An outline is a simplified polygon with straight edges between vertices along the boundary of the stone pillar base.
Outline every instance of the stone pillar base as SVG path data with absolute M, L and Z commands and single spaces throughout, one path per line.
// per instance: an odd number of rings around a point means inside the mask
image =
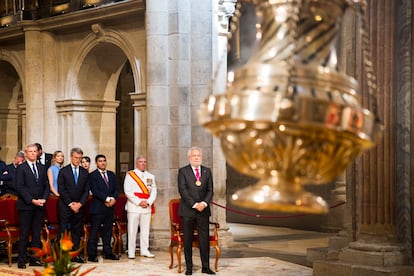
M 340 261 L 315 261 L 313 264 L 313 275 L 318 276 L 333 276 L 331 275 L 340 276 L 365 276 L 367 275 L 372 276 L 403 276 L 414 275 L 414 266 L 392 266 L 388 267 L 372 266 L 358 264 L 348 263 Z
M 407 263 L 405 260 L 404 255 L 397 246 L 368 244 L 360 242 L 354 242 L 349 244 L 349 247 L 339 251 L 338 258 L 335 260 L 327 258 L 327 260 L 315 260 L 313 263 L 313 275 L 318 276 L 329 276 L 333 275 L 338 276 L 363 276 L 367 275 L 372 276 L 383 276 L 388 275 L 403 276 L 414 275 L 414 266 L 403 265 Z

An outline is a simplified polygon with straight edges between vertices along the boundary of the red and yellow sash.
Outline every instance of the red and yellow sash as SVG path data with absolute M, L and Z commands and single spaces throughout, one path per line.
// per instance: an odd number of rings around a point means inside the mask
M 134 195 L 138 197 L 138 198 L 147 199 L 150 197 L 150 193 L 147 186 L 145 184 L 137 174 L 133 171 L 129 171 L 128 173 L 141 189 L 142 193 L 135 192 Z M 155 213 L 155 208 L 153 203 L 151 206 L 151 212 L 152 214 Z

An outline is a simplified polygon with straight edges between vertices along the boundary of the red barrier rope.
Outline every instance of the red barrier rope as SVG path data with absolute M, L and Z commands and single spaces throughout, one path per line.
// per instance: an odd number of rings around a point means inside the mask
M 285 215 L 271 215 L 273 216 L 268 215 L 264 215 L 256 214 L 245 212 L 235 209 L 222 205 L 219 204 L 215 202 L 211 202 L 211 204 L 215 205 L 221 208 L 223 208 L 231 212 L 232 212 L 243 215 L 252 217 L 269 219 L 274 218 L 287 218 L 300 217 L 309 215 L 310 214 L 299 213 L 301 214 Z M 346 203 L 345 201 L 341 201 L 329 207 L 329 209 L 335 208 L 342 205 Z

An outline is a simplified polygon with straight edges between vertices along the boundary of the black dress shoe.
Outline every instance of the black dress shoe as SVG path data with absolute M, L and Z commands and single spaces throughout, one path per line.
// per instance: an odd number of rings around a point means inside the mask
M 42 266 L 43 265 L 41 261 L 37 260 L 31 260 L 29 264 L 31 266 Z
M 116 255 L 112 253 L 108 255 L 105 255 L 104 259 L 105 257 L 105 259 L 114 260 L 119 260 L 119 257 Z
M 192 270 L 188 270 L 188 268 L 185 273 L 185 275 L 192 275 Z
M 98 258 L 96 257 L 88 257 L 88 262 L 98 262 Z
M 18 264 L 18 268 L 21 269 L 26 269 L 26 264 L 22 262 L 19 262 Z
M 82 257 L 78 256 L 77 256 L 73 258 L 72 261 L 78 263 L 85 263 L 84 259 Z
M 217 274 L 209 268 L 203 268 L 202 271 L 202 273 L 214 275 Z

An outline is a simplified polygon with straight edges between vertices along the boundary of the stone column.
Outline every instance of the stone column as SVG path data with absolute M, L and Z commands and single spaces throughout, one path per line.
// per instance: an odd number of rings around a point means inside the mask
M 22 141 L 21 142 L 22 148 L 27 144 L 26 137 L 26 120 L 27 116 L 26 111 L 26 104 L 24 103 L 20 103 L 18 106 L 19 111 L 20 109 L 21 115 L 21 127 L 22 131 L 21 136 Z
M 212 38 L 217 37 L 217 41 L 213 39 L 213 67 L 212 94 L 220 94 L 225 93 L 227 78 L 227 63 L 229 24 L 229 18 L 235 13 L 235 8 L 236 0 L 219 0 L 217 7 L 212 7 L 216 10 L 213 14 L 213 19 L 217 17 L 217 20 L 213 20 L 213 33 Z M 226 206 L 226 182 L 227 176 L 225 155 L 222 152 L 220 140 L 214 137 L 213 142 L 213 158 L 214 162 L 213 166 L 214 176 L 215 192 L 214 201 L 221 206 Z M 226 222 L 226 210 L 221 207 L 214 206 L 212 220 L 216 221 L 220 223 L 220 244 L 226 247 L 233 239 Z
M 44 118 L 48 118 L 47 122 L 44 126 L 43 134 L 40 141 L 36 141 L 41 143 L 45 152 L 51 153 L 59 148 L 61 144 L 57 143 L 56 132 L 59 127 L 56 114 L 56 107 L 54 101 L 60 96 L 57 95 L 58 87 L 58 65 L 56 60 L 58 60 L 57 47 L 54 35 L 48 32 L 42 32 L 42 46 L 43 52 L 48 54 L 43 55 L 43 79 L 42 77 L 43 85 L 43 107 L 44 105 L 43 114 Z
M 18 131 L 20 110 L 16 109 L 0 108 L 0 121 L 2 122 L 0 128 L 1 133 L 8 134 L 5 135 L 0 144 L 1 148 L 1 153 L 2 157 L 0 160 L 4 160 L 7 163 L 14 158 L 16 152 L 20 149 L 18 143 Z
M 150 247 L 155 248 L 168 247 L 170 238 L 170 228 L 168 206 L 170 198 L 177 197 L 176 178 L 176 172 L 178 156 L 178 135 L 185 137 L 188 133 L 180 131 L 177 119 L 179 110 L 171 102 L 179 102 L 181 99 L 177 92 L 176 81 L 173 74 L 177 72 L 177 54 L 171 47 L 175 46 L 184 52 L 188 46 L 188 40 L 182 41 L 172 39 L 179 37 L 177 24 L 178 20 L 183 21 L 182 26 L 189 28 L 190 24 L 185 17 L 177 17 L 177 4 L 188 1 L 166 0 L 159 0 L 146 2 L 146 16 L 147 48 L 146 58 L 146 87 L 142 87 L 146 90 L 146 130 L 147 134 L 146 153 L 148 164 L 148 171 L 154 174 L 157 187 L 157 198 L 155 202 L 156 213 L 153 217 L 151 228 L 151 236 Z M 184 64 L 178 64 L 184 68 Z M 145 109 L 141 106 L 140 110 Z
M 119 101 L 87 100 L 60 100 L 56 102 L 56 109 L 59 116 L 60 134 L 64 141 L 62 141 L 63 149 L 68 155 L 72 147 L 79 147 L 83 150 L 84 154 L 90 156 L 92 160 L 94 156 L 99 153 L 105 153 L 108 160 L 117 160 L 116 155 L 116 150 L 114 146 L 116 143 L 116 109 L 119 105 Z M 108 162 L 108 170 L 116 171 L 116 166 L 115 162 Z
M 211 80 L 217 59 L 218 51 L 226 50 L 227 41 L 217 42 L 217 33 L 211 34 L 217 29 L 217 17 L 212 18 L 213 9 L 216 16 L 217 6 L 210 1 L 183 0 L 162 0 L 158 1 L 147 1 L 146 13 L 147 31 L 147 98 L 146 103 L 148 140 L 147 144 L 148 168 L 156 177 L 158 192 L 156 204 L 157 211 L 154 217 L 152 226 L 154 238 L 150 245 L 154 247 L 164 247 L 169 244 L 170 228 L 168 217 L 168 203 L 171 198 L 179 197 L 177 185 L 177 172 L 179 167 L 188 164 L 187 151 L 190 146 L 200 146 L 203 150 L 203 163 L 213 169 L 215 180 L 215 195 L 214 200 L 225 205 L 225 162 L 218 144 L 214 142 L 212 136 L 205 131 L 198 123 L 197 112 L 201 103 L 211 92 Z M 225 211 L 214 207 L 212 219 L 220 223 L 226 229 Z M 225 65 L 220 71 L 226 73 Z M 227 18 L 222 17 L 223 23 Z M 221 86 L 226 83 L 221 81 Z
M 357 162 L 355 168 L 352 172 L 354 176 L 348 184 L 356 188 L 352 197 L 356 199 L 352 215 L 355 219 L 356 225 L 356 238 L 340 251 L 336 260 L 314 262 L 314 275 L 414 275 L 414 266 L 412 266 L 412 234 L 405 229 L 412 229 L 412 221 L 406 219 L 412 208 L 412 199 L 409 192 L 410 182 L 410 152 L 405 150 L 410 148 L 410 112 L 401 106 L 410 105 L 409 100 L 412 92 L 405 87 L 412 87 L 412 67 L 411 63 L 413 47 L 410 40 L 402 39 L 411 34 L 405 26 L 412 24 L 411 9 L 412 1 L 403 1 L 399 3 L 392 1 L 374 1 L 370 0 L 368 6 L 369 16 L 367 20 L 370 39 L 370 45 L 373 53 L 371 57 L 374 62 L 374 72 L 378 79 L 378 98 L 369 95 L 366 83 L 362 80 L 363 101 L 372 107 L 372 101 L 378 101 L 378 108 L 379 116 L 383 121 L 385 126 L 383 139 L 377 144 L 376 148 L 363 155 Z M 358 54 L 354 54 L 355 64 L 359 64 Z M 358 69 L 360 74 L 366 74 L 362 67 Z M 391 62 L 395 56 L 400 59 Z M 395 38 L 396 33 L 399 37 Z
M 130 93 L 131 100 L 133 101 L 134 115 L 134 165 L 135 163 L 135 158 L 140 154 L 147 152 L 147 126 L 146 103 L 146 93 L 137 93 L 133 92 L 135 93 Z
M 43 68 L 42 64 L 43 62 L 41 33 L 36 25 L 27 24 L 23 26 L 25 34 L 25 82 L 23 91 L 24 93 L 23 97 L 26 104 L 26 134 L 24 138 L 25 143 L 23 144 L 23 148 L 26 143 L 42 142 L 43 124 L 43 112 L 44 108 L 43 103 Z

